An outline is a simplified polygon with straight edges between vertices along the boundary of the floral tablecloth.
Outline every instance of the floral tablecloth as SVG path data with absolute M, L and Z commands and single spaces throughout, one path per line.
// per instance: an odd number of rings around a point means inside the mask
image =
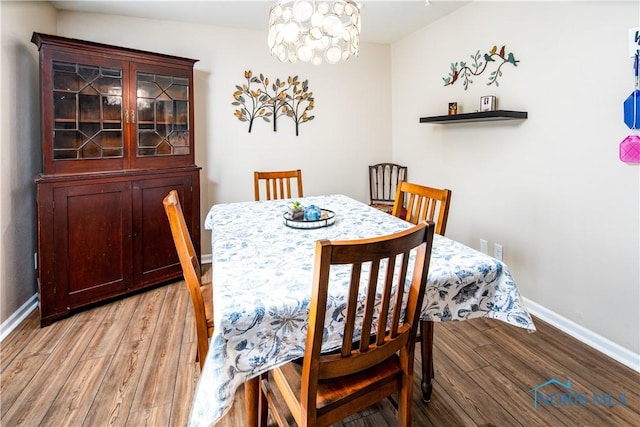
M 214 205 L 205 219 L 205 228 L 212 231 L 212 274 L 214 285 L 214 314 L 215 330 L 192 405 L 189 422 L 190 426 L 209 426 L 231 407 L 236 389 L 249 379 L 303 355 L 314 259 L 315 242 L 320 239 L 339 240 L 375 237 L 392 233 L 408 228 L 412 225 L 341 194 L 297 199 L 304 205 L 314 205 L 336 212 L 336 224 L 323 228 L 307 230 L 289 228 L 283 224 L 283 213 L 287 210 L 291 200 L 234 203 Z M 509 271 L 504 263 L 450 239 L 435 234 L 428 279 L 421 319 L 439 322 L 470 319 L 480 317 L 496 319 L 533 332 L 535 327 Z M 322 347 L 327 350 L 339 346 L 340 337 L 329 335 Z M 331 304 L 337 314 L 340 310 L 341 298 L 337 295 Z M 341 317 L 328 315 L 328 322 L 339 322 Z

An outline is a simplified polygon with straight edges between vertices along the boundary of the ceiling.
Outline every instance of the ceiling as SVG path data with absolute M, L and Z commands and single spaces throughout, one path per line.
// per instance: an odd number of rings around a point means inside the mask
M 102 0 L 51 1 L 52 5 L 58 10 L 96 13 L 185 22 L 235 28 L 267 31 L 267 27 L 269 11 L 275 0 L 250 1 L 244 0 L 229 1 L 211 0 L 181 1 L 159 0 L 136 0 L 132 1 Z M 467 4 L 472 0 L 400 0 L 396 1 L 362 0 L 358 2 L 361 6 L 361 42 L 392 43 Z

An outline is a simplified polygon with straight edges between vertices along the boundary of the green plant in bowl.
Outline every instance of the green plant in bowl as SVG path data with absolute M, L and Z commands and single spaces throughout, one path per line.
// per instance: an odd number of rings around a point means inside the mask
M 300 203 L 299 201 L 294 201 L 291 203 L 290 212 L 291 218 L 294 220 L 300 220 L 304 219 L 304 208 Z

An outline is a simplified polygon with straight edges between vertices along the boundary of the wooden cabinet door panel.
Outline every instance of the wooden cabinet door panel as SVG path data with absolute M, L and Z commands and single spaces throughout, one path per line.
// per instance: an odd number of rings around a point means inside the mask
M 128 100 L 122 96 L 128 84 L 125 72 L 126 62 L 117 59 L 85 54 L 81 55 L 65 52 L 47 50 L 42 54 L 47 72 L 42 74 L 42 107 L 43 117 L 51 119 L 43 119 L 43 171 L 48 174 L 69 173 L 111 170 L 121 170 L 125 165 L 125 127 L 130 126 L 124 119 L 124 113 L 134 108 L 127 104 Z
M 194 164 L 193 133 L 193 72 L 191 67 L 169 67 L 165 65 L 142 63 L 130 63 L 130 97 L 136 104 L 136 118 L 129 135 L 130 169 L 143 169 L 166 168 L 169 162 L 173 167 L 189 166 Z
M 162 200 L 170 191 L 175 189 L 178 193 L 183 207 L 185 218 L 192 218 L 192 178 L 190 174 L 157 178 L 150 178 L 133 182 L 134 254 L 134 280 L 137 287 L 142 287 L 181 276 L 182 272 L 169 225 L 163 205 Z
M 132 286 L 131 203 L 130 183 L 124 182 L 108 183 L 58 187 L 54 189 L 54 261 L 56 268 L 56 281 L 59 285 L 67 287 L 68 307 L 73 308 L 112 295 L 116 295 Z

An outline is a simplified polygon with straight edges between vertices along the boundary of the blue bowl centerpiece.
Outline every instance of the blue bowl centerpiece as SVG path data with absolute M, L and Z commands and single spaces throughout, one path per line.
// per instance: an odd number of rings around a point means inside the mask
M 310 205 L 304 209 L 304 220 L 307 221 L 316 221 L 320 220 L 321 214 L 321 209 L 318 207 L 314 205 Z

